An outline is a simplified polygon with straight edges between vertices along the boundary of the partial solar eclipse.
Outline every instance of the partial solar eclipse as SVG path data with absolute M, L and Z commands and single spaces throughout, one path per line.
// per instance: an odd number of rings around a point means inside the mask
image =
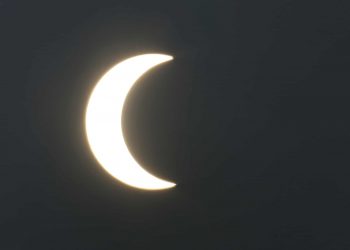
M 160 54 L 144 54 L 127 59 L 112 67 L 98 82 L 92 92 L 87 106 L 86 113 L 85 122 L 87 138 L 91 149 L 95 157 L 100 164 L 107 172 L 120 181 L 130 186 L 142 189 L 157 190 L 170 188 L 175 186 L 176 184 L 156 177 L 148 172 L 140 166 L 130 153 L 123 136 L 122 127 L 122 114 L 124 103 L 129 91 L 137 80 L 146 72 L 152 68 L 162 63 L 172 60 L 172 56 Z

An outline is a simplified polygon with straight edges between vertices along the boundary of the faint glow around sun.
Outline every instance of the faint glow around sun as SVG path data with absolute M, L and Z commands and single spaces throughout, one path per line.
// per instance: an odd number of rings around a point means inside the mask
M 157 54 L 145 54 L 130 58 L 118 64 L 110 69 L 99 81 L 93 90 L 87 105 L 85 125 L 88 142 L 93 153 L 100 165 L 109 173 L 117 179 L 126 184 L 137 188 L 153 190 L 171 188 L 177 184 L 163 180 L 152 175 L 141 167 L 131 155 L 125 142 L 122 131 L 122 112 L 124 103 L 129 91 L 133 85 L 145 72 L 159 64 L 173 59 L 172 56 Z

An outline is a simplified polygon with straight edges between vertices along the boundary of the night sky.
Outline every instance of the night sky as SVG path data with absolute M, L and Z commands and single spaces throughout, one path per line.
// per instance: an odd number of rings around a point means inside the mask
M 87 250 L 154 249 L 311 250 L 346 250 L 350 249 L 350 30 L 350 2 L 345 0 L 329 1 L 282 0 L 170 1 L 107 1 L 1 0 L 0 5 L 1 159 L 0 172 L 0 250 Z M 128 187 L 111 177 L 96 161 L 87 143 L 84 120 L 87 102 L 94 85 L 107 70 L 122 60 L 143 53 L 162 53 L 175 56 L 174 60 L 148 71 L 134 86 L 125 104 L 123 119 L 124 135 L 132 154 L 145 169 L 160 177 L 178 183 L 174 189 L 151 192 Z

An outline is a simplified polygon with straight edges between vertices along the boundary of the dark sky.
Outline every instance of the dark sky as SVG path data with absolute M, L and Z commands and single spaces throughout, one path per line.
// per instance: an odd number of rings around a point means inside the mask
M 1 0 L 0 5 L 0 42 L 1 126 L 0 211 L 0 250 L 52 250 L 181 249 L 285 250 L 294 249 L 337 250 L 350 249 L 350 116 L 350 1 L 260 0 L 188 1 L 97 1 L 81 0 L 71 1 Z M 96 162 L 87 144 L 84 127 L 84 112 L 90 92 L 103 73 L 119 61 L 134 55 L 154 52 L 171 54 L 176 60 L 149 71 L 136 85 L 128 97 L 124 111 L 124 133 L 133 156 L 147 169 L 158 176 L 178 183 L 175 189 L 157 192 L 147 192 L 127 187 L 111 177 Z

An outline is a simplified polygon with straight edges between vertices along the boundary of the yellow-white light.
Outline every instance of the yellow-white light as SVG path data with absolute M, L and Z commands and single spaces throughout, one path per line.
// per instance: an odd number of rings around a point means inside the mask
M 130 58 L 118 64 L 109 70 L 99 81 L 95 87 L 91 95 L 87 106 L 86 115 L 86 133 L 91 150 L 98 161 L 104 169 L 117 179 L 126 184 L 137 188 L 154 190 L 174 187 L 176 184 L 163 180 L 152 175 L 141 167 L 131 155 L 124 140 L 122 129 L 122 112 L 124 103 L 129 91 L 133 85 L 146 71 L 159 64 L 173 59 L 172 56 L 157 54 L 145 54 Z

